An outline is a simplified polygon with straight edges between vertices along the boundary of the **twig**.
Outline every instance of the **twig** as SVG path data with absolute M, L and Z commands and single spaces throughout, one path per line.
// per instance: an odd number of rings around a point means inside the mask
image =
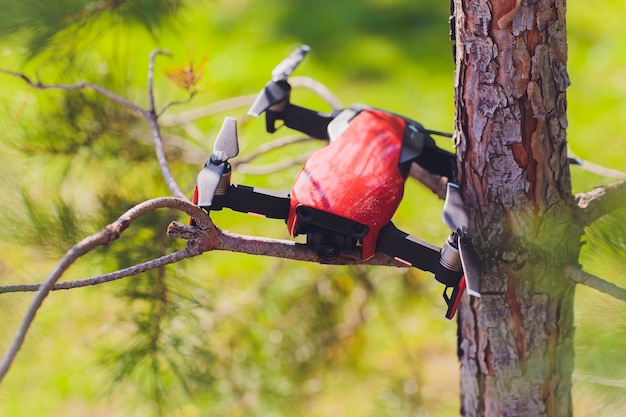
M 155 149 L 160 168 L 165 181 L 170 191 L 176 197 L 184 200 L 188 200 L 188 198 L 182 191 L 178 185 L 169 167 L 163 146 L 161 134 L 156 114 L 152 113 L 147 117 L 149 123 Z
M 214 114 L 246 106 L 250 106 L 254 101 L 257 95 L 258 94 L 251 94 L 227 99 L 210 104 L 204 107 L 199 108 L 186 111 L 176 115 L 166 115 L 160 118 L 160 121 L 163 126 L 175 126 L 188 124 L 198 119 L 210 116 Z
M 148 93 L 149 109 L 145 116 L 149 123 L 155 149 L 160 168 L 165 181 L 168 187 L 174 196 L 184 200 L 188 200 L 187 196 L 182 192 L 170 170 L 163 146 L 163 142 L 158 121 L 158 117 L 155 104 L 155 99 L 153 89 L 155 60 L 157 55 L 169 55 L 168 52 L 157 49 L 151 52 L 149 60 L 147 80 L 148 78 Z
M 159 50 L 154 50 L 150 55 L 148 70 L 148 94 L 149 108 L 145 109 L 118 95 L 98 85 L 86 82 L 78 83 L 69 85 L 43 84 L 40 82 L 34 82 L 25 74 L 8 70 L 0 69 L 0 73 L 4 73 L 21 79 L 34 88 L 43 90 L 46 89 L 55 89 L 67 91 L 85 89 L 90 89 L 95 91 L 114 101 L 119 103 L 130 109 L 139 113 L 148 121 L 152 136 L 155 149 L 162 174 L 167 185 L 174 196 L 184 200 L 188 199 L 186 195 L 182 192 L 171 172 L 165 155 L 160 127 L 157 121 L 158 117 L 155 106 L 155 101 L 153 88 L 154 78 L 154 62 L 157 55 L 166 55 L 170 53 Z
M 576 156 L 568 146 L 568 157 L 569 161 L 580 167 L 582 169 L 595 174 L 609 178 L 620 179 L 626 179 L 626 173 L 618 170 L 613 169 L 598 165 L 582 159 Z
M 583 194 L 576 195 L 576 201 L 581 210 L 582 217 L 581 222 L 582 226 L 587 226 L 597 220 L 601 217 L 617 209 L 626 207 L 626 181 L 621 181 L 602 187 L 598 187 L 591 191 Z
M 574 267 L 568 267 L 566 271 L 567 277 L 575 283 L 584 285 L 595 289 L 603 293 L 611 296 L 622 301 L 626 301 L 626 289 L 620 287 L 612 283 L 583 271 L 581 269 Z
M 67 91 L 87 89 L 91 89 L 116 102 L 128 108 L 141 114 L 145 117 L 149 111 L 120 96 L 98 85 L 87 82 L 82 82 L 68 85 L 48 84 L 42 84 L 40 81 L 34 82 L 27 76 L 25 74 L 4 69 L 0 69 L 0 73 L 7 74 L 21 79 L 33 88 L 41 90 L 52 89 Z
M 166 103 L 163 107 L 158 113 L 157 118 L 161 117 L 169 108 L 175 105 L 181 105 L 189 103 L 195 96 L 196 92 L 197 91 L 191 91 L 189 95 L 185 100 L 178 100 Z
M 246 164 L 263 155 L 271 151 L 294 144 L 312 141 L 318 141 L 320 140 L 311 137 L 293 136 L 288 136 L 290 137 L 285 137 L 274 140 L 261 145 L 256 151 L 249 155 L 241 157 L 235 160 L 230 163 L 235 167 L 242 164 Z
M 254 152 L 249 155 L 239 158 L 231 162 L 233 168 L 242 173 L 256 175 L 266 175 L 278 172 L 296 165 L 302 165 L 311 156 L 311 152 L 301 155 L 298 157 L 272 164 L 260 166 L 255 166 L 248 164 L 252 161 L 262 156 L 271 151 L 294 144 L 312 141 L 319 141 L 319 139 L 310 137 L 294 136 L 290 136 L 277 139 L 262 145 Z
M 300 87 L 308 89 L 314 92 L 321 97 L 324 101 L 330 105 L 333 110 L 338 110 L 344 107 L 343 106 L 339 99 L 322 83 L 312 78 L 304 76 L 296 76 L 290 78 L 289 81 L 292 87 Z
M 444 200 L 446 195 L 446 190 L 447 178 L 439 176 L 431 173 L 417 164 L 413 163 L 410 169 L 410 176 L 423 184 L 434 192 L 440 199 Z
M 183 200 L 171 197 L 166 197 L 146 201 L 133 207 L 121 216 L 114 222 L 106 226 L 98 232 L 82 240 L 70 249 L 59 262 L 38 290 L 19 327 L 16 335 L 0 366 L 0 383 L 11 366 L 25 339 L 27 333 L 38 311 L 46 297 L 66 270 L 79 258 L 97 247 L 108 244 L 115 240 L 129 227 L 132 222 L 146 213 L 162 208 L 174 208 L 193 216 L 199 226 L 198 231 L 205 232 L 214 226 L 207 214 L 198 207 Z
M 252 105 L 258 94 L 250 94 L 223 100 L 207 105 L 207 106 L 182 112 L 178 115 L 164 116 L 160 119 L 162 126 L 175 126 L 188 124 L 196 120 L 222 112 L 238 108 Z M 321 83 L 311 78 L 310 77 L 292 77 L 289 81 L 292 87 L 296 88 L 300 87 L 308 89 L 312 91 L 318 95 L 335 110 L 341 109 L 342 105 L 338 98 L 325 86 Z
M 249 164 L 237 164 L 235 168 L 241 173 L 256 175 L 267 175 L 282 171 L 291 167 L 301 165 L 305 163 L 311 155 L 313 153 L 311 152 L 302 155 L 296 158 L 292 158 L 275 164 L 270 164 L 258 166 L 253 165 Z
M 159 268 L 189 258 L 199 255 L 200 253 L 196 246 L 189 246 L 181 250 L 131 267 L 109 273 L 87 278 L 57 283 L 50 289 L 51 291 L 68 290 L 90 286 L 94 286 L 110 282 Z M 42 284 L 17 284 L 0 287 L 0 294 L 6 293 L 23 292 L 34 292 L 41 289 Z
M 626 380 L 622 379 L 614 379 L 596 376 L 577 373 L 573 373 L 573 378 L 579 380 L 595 384 L 613 387 L 622 388 L 626 388 Z
M 148 82 L 148 91 L 149 111 L 156 115 L 156 111 L 155 98 L 153 90 L 154 82 L 154 72 L 156 56 L 159 55 L 170 55 L 170 52 L 157 49 L 152 51 L 149 57 L 149 61 L 147 78 Z

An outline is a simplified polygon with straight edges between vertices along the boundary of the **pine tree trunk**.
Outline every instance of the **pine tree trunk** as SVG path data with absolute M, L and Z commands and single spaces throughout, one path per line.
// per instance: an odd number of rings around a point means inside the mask
M 567 44 L 565 22 L 565 0 L 453 0 L 456 71 L 455 77 L 456 131 L 458 145 L 460 184 L 471 217 L 470 232 L 483 266 L 481 299 L 465 299 L 459 313 L 459 356 L 461 363 L 461 416 L 572 416 L 571 377 L 573 369 L 573 311 L 574 285 L 565 279 L 564 266 L 577 263 L 583 230 L 574 224 L 574 207 L 567 159 L 566 132 Z

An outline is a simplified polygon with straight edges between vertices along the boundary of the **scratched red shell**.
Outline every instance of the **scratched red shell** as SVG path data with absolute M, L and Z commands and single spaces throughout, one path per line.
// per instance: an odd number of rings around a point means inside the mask
M 309 158 L 291 190 L 291 205 L 287 225 L 292 237 L 297 229 L 297 219 L 294 209 L 300 204 L 335 214 L 369 226 L 369 234 L 363 238 L 362 257 L 369 260 L 374 254 L 380 229 L 388 223 L 400 204 L 404 190 L 404 179 L 398 168 L 398 164 L 406 125 L 404 120 L 394 115 L 374 110 L 364 110 L 355 117 L 343 133 L 326 147 L 316 152 Z

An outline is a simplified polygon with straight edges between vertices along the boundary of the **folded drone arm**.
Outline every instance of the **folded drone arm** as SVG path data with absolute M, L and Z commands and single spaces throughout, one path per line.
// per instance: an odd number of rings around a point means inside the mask
M 318 112 L 288 103 L 281 111 L 268 110 L 266 113 L 266 128 L 269 133 L 274 133 L 277 129 L 275 123 L 278 120 L 283 120 L 285 125 L 290 128 L 301 132 L 317 139 L 329 139 L 328 130 L 328 124 L 333 120 L 334 115 L 328 113 Z
M 448 307 L 446 317 L 451 320 L 457 309 L 459 301 L 465 289 L 465 282 L 462 271 L 446 268 L 441 261 L 441 249 L 427 242 L 403 232 L 397 228 L 391 222 L 380 230 L 377 246 L 377 251 L 383 252 L 399 261 L 422 270 L 434 273 L 436 279 L 445 285 L 443 297 Z
M 281 192 L 234 184 L 228 187 L 222 195 L 215 195 L 211 206 L 207 207 L 202 207 L 208 210 L 220 210 L 223 208 L 228 208 L 234 211 L 262 216 L 270 218 L 286 220 L 288 216 L 290 207 L 290 199 L 287 191 Z

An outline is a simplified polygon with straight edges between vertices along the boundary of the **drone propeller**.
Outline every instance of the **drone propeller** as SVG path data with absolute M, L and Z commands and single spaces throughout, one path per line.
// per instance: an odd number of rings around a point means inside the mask
M 443 210 L 443 223 L 454 232 L 461 228 L 467 228 L 469 223 L 460 191 L 459 186 L 450 182 L 447 184 L 446 195 Z
M 448 227 L 457 235 L 457 244 L 462 267 L 466 282 L 466 287 L 469 294 L 480 298 L 480 265 L 467 231 L 469 222 L 458 184 L 448 183 L 447 188 L 446 197 L 443 210 L 443 222 Z
M 272 74 L 272 78 L 266 85 L 257 97 L 254 103 L 250 109 L 248 115 L 256 117 L 263 113 L 272 106 L 288 98 L 289 94 L 291 88 L 287 82 L 288 78 L 304 58 L 311 48 L 306 45 L 301 45 L 273 69 Z
M 213 198 L 218 191 L 223 176 L 230 175 L 230 164 L 226 161 L 238 155 L 239 150 L 237 132 L 237 122 L 236 118 L 230 117 L 226 117 L 215 141 L 213 152 L 203 168 L 198 175 L 196 180 L 198 193 L 198 205 L 202 207 L 207 207 L 211 206 Z

